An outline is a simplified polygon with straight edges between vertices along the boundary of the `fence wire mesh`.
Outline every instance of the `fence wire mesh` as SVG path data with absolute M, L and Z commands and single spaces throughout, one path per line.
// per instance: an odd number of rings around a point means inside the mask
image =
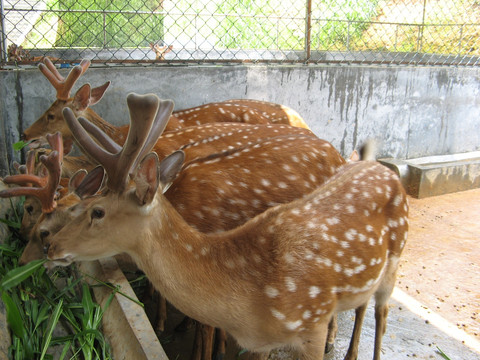
M 1 63 L 38 61 L 43 55 L 69 62 L 88 57 L 95 62 L 222 62 L 337 63 L 455 65 L 478 66 L 480 51 L 480 0 L 268 0 L 112 0 L 1 0 Z

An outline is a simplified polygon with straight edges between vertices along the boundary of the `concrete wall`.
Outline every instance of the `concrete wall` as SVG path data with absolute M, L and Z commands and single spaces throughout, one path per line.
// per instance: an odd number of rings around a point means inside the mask
M 87 81 L 96 87 L 108 80 L 113 81 L 102 102 L 91 107 L 107 120 L 117 125 L 129 123 L 125 97 L 129 92 L 146 93 L 152 92 L 161 97 L 175 100 L 177 109 L 192 107 L 200 104 L 234 98 L 250 98 L 266 100 L 287 105 L 298 111 L 317 135 L 329 141 L 346 157 L 367 138 L 377 138 L 382 140 L 380 156 L 406 159 L 423 156 L 461 153 L 480 149 L 480 70 L 475 68 L 381 67 L 353 66 L 252 65 L 248 66 L 179 66 L 91 67 L 78 83 L 74 90 Z M 0 115 L 2 119 L 0 126 L 0 176 L 5 175 L 7 164 L 11 165 L 12 158 L 19 158 L 10 145 L 19 140 L 19 134 L 48 108 L 55 98 L 54 90 L 37 68 L 30 69 L 0 71 Z

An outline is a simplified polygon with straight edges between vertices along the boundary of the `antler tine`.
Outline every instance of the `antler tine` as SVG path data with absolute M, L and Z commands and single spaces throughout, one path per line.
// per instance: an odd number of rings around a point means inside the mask
M 78 120 L 84 129 L 91 135 L 109 152 L 113 154 L 121 151 L 121 146 L 116 143 L 97 126 L 88 120 L 82 117 L 79 117 Z
M 41 201 L 42 207 L 42 211 L 45 213 L 50 213 L 55 209 L 56 205 L 55 198 L 56 190 L 60 182 L 61 172 L 61 168 L 59 158 L 59 153 L 55 150 L 48 155 L 49 156 L 43 155 L 39 159 L 48 170 L 48 176 L 46 184 L 41 187 L 19 187 L 7 189 L 0 192 L 0 197 L 4 198 L 24 195 L 27 196 L 35 196 Z M 5 183 L 11 183 L 12 178 L 19 177 L 23 177 L 20 179 L 26 179 L 25 183 L 35 183 L 35 178 L 38 179 L 38 177 L 31 175 L 18 175 L 4 178 Z M 21 181 L 16 181 L 13 183 L 21 183 Z
M 45 186 L 46 182 L 46 179 L 37 176 L 32 174 L 20 174 L 16 175 L 6 176 L 2 181 L 6 184 L 16 184 L 27 187 L 31 187 L 33 183 L 33 185 L 39 187 Z
M 57 99 L 61 100 L 65 100 L 69 99 L 71 91 L 75 83 L 82 74 L 87 70 L 90 65 L 91 61 L 85 59 L 81 61 L 80 65 L 73 67 L 66 79 L 60 74 L 51 61 L 47 58 L 44 58 L 44 63 L 39 64 L 39 69 L 49 81 L 52 85 L 57 91 Z
M 52 150 L 54 150 L 58 151 L 59 155 L 59 159 L 60 165 L 63 161 L 64 148 L 63 144 L 62 135 L 58 130 L 55 134 L 48 134 L 47 133 L 46 138 Z
M 29 152 L 28 150 L 27 157 L 25 167 L 26 174 L 31 174 L 33 175 L 35 171 L 35 164 L 36 154 L 35 150 L 30 150 Z
M 171 100 L 160 100 L 158 108 L 152 127 L 145 143 L 142 150 L 139 154 L 131 169 L 129 170 L 133 171 L 136 168 L 138 164 L 152 149 L 158 140 L 167 125 L 171 115 L 174 108 L 174 102 Z
M 50 213 L 55 209 L 56 205 L 55 197 L 57 188 L 60 183 L 61 175 L 61 168 L 60 155 L 58 151 L 54 150 L 47 156 L 43 154 L 40 158 L 40 160 L 45 167 L 47 168 L 48 172 L 48 180 L 46 185 L 43 189 L 41 201 L 42 205 L 42 212 L 46 213 Z
M 141 154 L 149 153 L 158 139 L 158 134 L 160 130 L 162 131 L 169 119 L 173 106 L 173 102 L 168 100 L 160 102 L 160 100 L 155 94 L 140 95 L 133 93 L 127 94 L 127 103 L 129 108 L 131 125 L 125 144 L 119 157 L 119 169 L 125 177 L 125 181 L 134 165 Z M 158 113 L 164 114 L 168 114 L 165 124 L 156 122 Z M 162 104 L 162 109 L 159 108 Z
M 77 143 L 88 156 L 98 163 L 102 164 L 108 173 L 107 165 L 101 160 L 111 156 L 112 158 L 113 154 L 112 153 L 104 149 L 97 144 L 95 142 L 89 135 L 85 129 L 82 126 L 79 121 L 75 116 L 73 112 L 70 108 L 66 107 L 63 110 L 63 114 L 64 118 L 67 123 Z
M 14 161 L 13 164 L 14 169 L 15 169 L 18 174 L 25 174 L 27 173 L 27 169 L 26 165 L 22 165 L 20 164 L 16 161 Z
M 35 175 L 35 161 L 36 153 L 33 149 L 27 153 L 27 157 L 26 164 L 18 167 L 20 174 L 8 176 L 3 179 L 4 184 L 17 184 L 22 186 L 29 187 L 33 186 L 42 187 L 46 185 L 47 181 L 47 177 Z
M 127 102 L 129 109 L 131 126 L 125 143 L 121 150 L 115 153 L 110 152 L 102 148 L 94 142 L 69 108 L 64 108 L 63 112 L 65 119 L 77 142 L 89 155 L 104 167 L 108 176 L 107 185 L 110 190 L 120 192 L 124 190 L 127 183 L 128 175 L 132 166 L 143 149 L 156 114 L 158 109 L 159 101 L 158 96 L 151 94 L 143 95 L 139 95 L 131 93 L 127 97 Z

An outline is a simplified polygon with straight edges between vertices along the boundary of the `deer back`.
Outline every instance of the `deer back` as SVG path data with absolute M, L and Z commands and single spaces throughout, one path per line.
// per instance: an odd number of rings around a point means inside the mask
M 298 113 L 292 109 L 283 105 L 263 101 L 247 99 L 234 99 L 224 101 L 205 104 L 197 107 L 176 111 L 173 114 L 183 126 L 200 125 L 209 122 L 232 122 L 258 124 L 268 124 L 277 123 L 310 129 Z
M 330 178 L 346 162 L 331 144 L 312 135 L 287 134 L 274 137 L 255 143 L 187 161 L 184 167 L 165 195 L 188 223 L 203 232 L 219 232 L 237 227 L 270 207 L 291 201 L 307 194 Z

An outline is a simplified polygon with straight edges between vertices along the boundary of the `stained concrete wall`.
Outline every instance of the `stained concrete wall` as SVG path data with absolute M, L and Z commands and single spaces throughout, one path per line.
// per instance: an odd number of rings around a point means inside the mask
M 200 104 L 234 98 L 249 98 L 266 100 L 287 105 L 298 111 L 317 135 L 329 141 L 346 157 L 367 138 L 377 138 L 383 140 L 379 156 L 406 159 L 424 156 L 459 153 L 480 150 L 480 70 L 475 68 L 383 67 L 361 66 L 252 65 L 248 66 L 180 66 L 90 67 L 74 89 L 87 82 L 96 87 L 111 79 L 112 84 L 101 102 L 91 107 L 108 121 L 118 125 L 128 123 L 128 114 L 125 98 L 129 92 L 146 93 L 152 92 L 163 98 L 174 99 L 177 109 L 192 107 Z M 37 68 L 0 71 L 0 148 L 2 152 L 0 159 L 0 176 L 4 175 L 13 158 L 19 158 L 18 154 L 13 152 L 11 145 L 18 140 L 20 133 L 46 110 L 55 98 L 54 90 Z

